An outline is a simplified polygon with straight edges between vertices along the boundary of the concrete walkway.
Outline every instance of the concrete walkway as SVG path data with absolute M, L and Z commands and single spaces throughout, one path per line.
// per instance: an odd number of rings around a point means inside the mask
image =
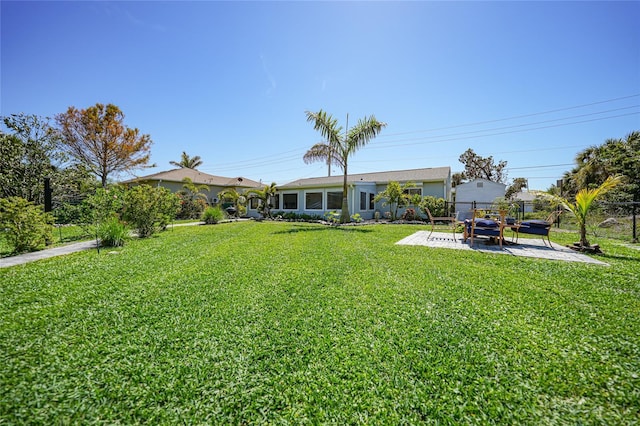
M 471 250 L 479 252 L 501 254 L 506 254 L 515 256 L 528 257 L 543 259 L 578 262 L 608 266 L 608 264 L 599 260 L 554 243 L 552 248 L 545 246 L 541 239 L 529 238 L 520 238 L 518 244 L 510 245 L 503 245 L 502 251 L 499 245 L 495 244 L 486 244 L 487 239 L 483 238 L 475 238 L 473 247 L 470 244 L 470 239 L 463 243 L 461 234 L 456 234 L 455 241 L 451 233 L 444 233 L 434 232 L 429 239 L 429 231 L 419 231 L 395 243 L 401 245 L 415 245 L 436 248 L 442 248 L 464 250 Z
M 96 241 L 95 240 L 66 244 L 68 245 L 45 249 L 40 251 L 22 254 L 10 257 L 0 258 L 0 268 L 10 267 L 44 259 L 60 256 L 80 251 L 91 249 L 96 249 Z M 198 225 L 202 225 L 204 222 L 191 222 L 169 225 L 168 228 L 177 227 Z
M 62 246 L 47 249 L 35 252 L 27 253 L 15 256 L 3 258 L 0 258 L 0 268 L 10 267 L 49 258 L 68 254 L 89 249 L 96 249 L 96 240 L 87 241 L 69 244 Z

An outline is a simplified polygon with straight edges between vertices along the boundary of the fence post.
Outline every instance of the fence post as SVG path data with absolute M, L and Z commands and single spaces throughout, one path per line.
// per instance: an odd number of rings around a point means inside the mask
M 52 191 L 50 183 L 50 177 L 45 177 L 44 180 L 44 211 L 47 212 L 51 212 L 52 210 Z
M 632 240 L 633 244 L 638 242 L 636 230 L 636 205 L 638 204 L 634 202 L 632 205 Z

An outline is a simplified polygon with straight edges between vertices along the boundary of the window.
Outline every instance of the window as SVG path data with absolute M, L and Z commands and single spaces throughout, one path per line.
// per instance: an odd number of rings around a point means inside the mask
M 341 191 L 339 192 L 327 192 L 327 209 L 330 210 L 342 209 L 342 202 L 343 192 Z
M 291 193 L 287 194 L 283 194 L 283 209 L 290 210 L 297 210 L 298 206 L 298 194 L 296 193 Z
M 476 184 L 477 188 L 483 188 L 483 182 L 477 182 Z
M 367 210 L 367 193 L 365 192 L 360 192 L 360 210 L 362 211 Z
M 415 195 L 422 195 L 422 189 L 420 188 L 408 188 L 403 191 L 403 192 L 411 197 Z
M 369 208 L 370 210 L 374 210 L 375 206 L 375 194 L 371 193 L 369 195 Z
M 305 210 L 322 210 L 322 192 L 309 192 L 305 194 Z
M 276 195 L 272 196 L 270 200 L 272 205 L 272 208 L 276 209 L 280 209 L 280 194 L 274 194 Z
M 250 201 L 250 209 L 254 210 L 258 209 L 259 203 L 259 199 L 257 198 L 251 198 Z

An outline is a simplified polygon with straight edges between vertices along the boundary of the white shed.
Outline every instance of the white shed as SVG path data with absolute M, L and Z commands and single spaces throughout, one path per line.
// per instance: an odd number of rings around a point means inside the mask
M 455 194 L 456 210 L 460 210 L 471 209 L 475 203 L 475 208 L 490 208 L 496 198 L 505 197 L 506 185 L 502 183 L 493 182 L 486 179 L 477 179 L 470 182 L 457 185 L 455 189 Z

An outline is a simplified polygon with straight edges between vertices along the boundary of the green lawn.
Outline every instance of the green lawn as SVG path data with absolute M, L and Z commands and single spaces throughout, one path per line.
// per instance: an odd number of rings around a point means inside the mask
M 115 253 L 90 251 L 0 270 L 0 424 L 126 424 L 137 423 L 160 424 L 417 424 L 501 423 L 506 424 L 627 424 L 640 423 L 640 252 L 612 241 L 598 239 L 609 267 L 422 247 L 398 246 L 394 243 L 424 227 L 385 225 L 336 228 L 308 224 L 237 222 L 218 225 L 175 228 L 148 240 L 133 240 Z M 559 235 L 569 242 L 576 236 Z

